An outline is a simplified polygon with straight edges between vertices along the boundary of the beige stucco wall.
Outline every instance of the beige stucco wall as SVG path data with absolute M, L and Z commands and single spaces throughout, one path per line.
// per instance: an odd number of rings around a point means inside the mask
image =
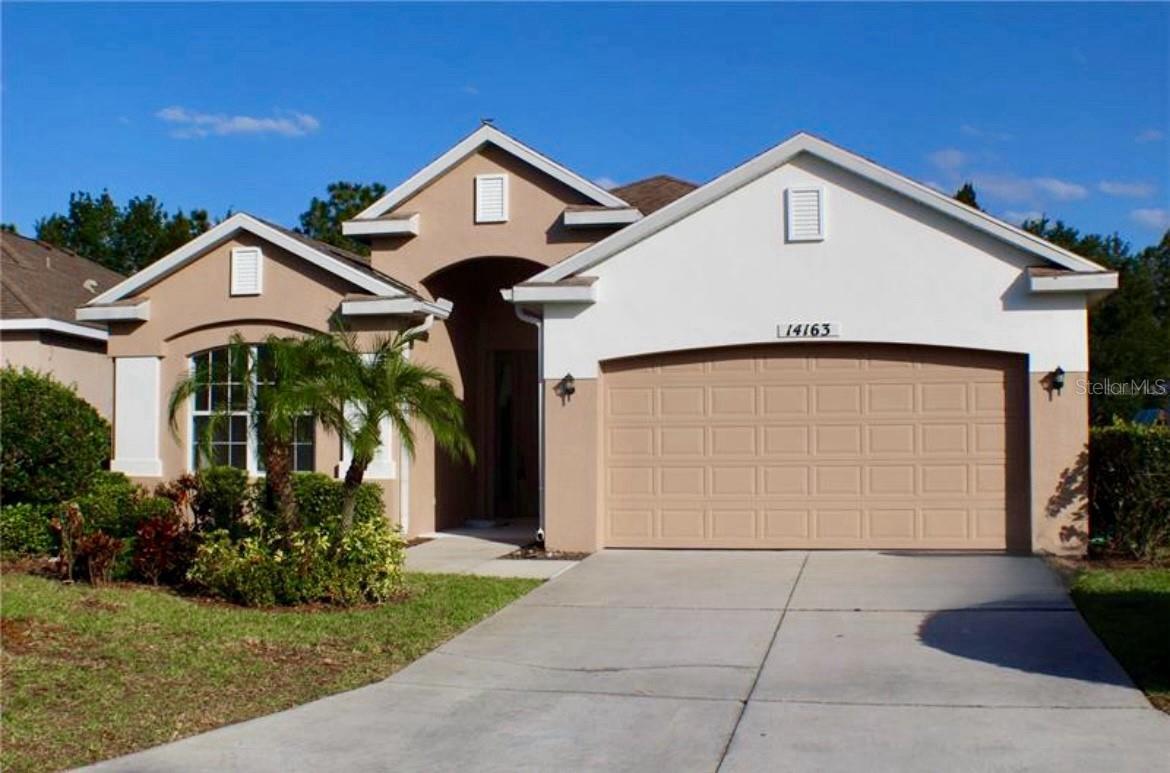
M 375 267 L 403 281 L 416 285 L 439 270 L 471 258 L 490 256 L 519 257 L 550 265 L 574 253 L 611 232 L 607 229 L 565 229 L 560 216 L 567 205 L 592 203 L 579 193 L 494 146 L 487 146 L 461 162 L 431 184 L 400 204 L 388 214 L 420 213 L 420 234 L 413 237 L 378 238 L 372 242 L 372 257 Z M 509 173 L 509 220 L 503 223 L 476 223 L 474 216 L 474 181 L 476 174 Z
M 576 392 L 564 401 L 554 393 L 555 380 L 544 381 L 546 414 L 545 522 L 546 544 L 550 550 L 593 552 L 601 546 L 600 450 L 601 423 L 599 404 L 599 386 L 597 379 L 576 379 Z
M 1089 415 L 1087 393 L 1078 393 L 1075 384 L 1088 377 L 1086 372 L 1071 372 L 1066 375 L 1066 385 L 1060 394 L 1046 388 L 1047 372 L 1031 372 L 1029 376 L 1030 465 L 1032 506 L 1032 547 L 1033 551 L 1067 555 L 1082 555 L 1087 548 L 1088 524 L 1087 476 Z
M 34 370 L 50 373 L 60 382 L 76 387 L 78 394 L 97 409 L 107 420 L 113 416 L 113 364 L 106 355 L 106 344 L 48 332 L 32 331 L 9 331 L 0 335 L 0 361 L 4 366 L 27 367 Z
M 226 344 L 233 333 L 239 333 L 249 342 L 259 342 L 269 334 L 294 335 L 326 330 L 343 296 L 356 291 L 349 283 L 251 234 L 244 233 L 227 241 L 137 295 L 150 300 L 150 321 L 112 325 L 109 356 L 154 356 L 161 357 L 159 410 L 161 477 L 138 479 L 147 486 L 180 475 L 188 469 L 189 430 L 186 412 L 178 419 L 176 432 L 171 431 L 167 405 L 170 392 L 187 372 L 191 355 Z M 230 255 L 233 248 L 242 246 L 259 247 L 264 253 L 263 292 L 257 296 L 230 296 Z M 316 438 L 316 471 L 334 476 L 341 457 L 340 439 L 318 426 Z M 362 336 L 370 337 L 404 325 L 404 321 L 391 318 L 366 319 L 354 326 Z M 399 515 L 398 480 L 374 480 L 383 488 L 387 514 L 397 522 Z M 398 464 L 398 447 L 393 452 Z

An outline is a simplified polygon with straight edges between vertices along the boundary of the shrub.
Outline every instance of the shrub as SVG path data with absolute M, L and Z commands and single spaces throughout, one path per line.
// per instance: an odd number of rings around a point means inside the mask
M 193 558 L 194 546 L 193 535 L 175 513 L 152 516 L 140 523 L 133 547 L 133 566 L 138 575 L 157 586 L 162 579 L 175 580 L 184 578 Z
M 123 550 L 123 541 L 99 531 L 95 531 L 81 537 L 77 544 L 77 558 L 80 563 L 84 564 L 91 584 L 98 585 L 109 581 L 113 572 L 115 564 Z
M 1095 542 L 1102 542 L 1112 550 L 1141 560 L 1151 560 L 1164 550 L 1170 550 L 1170 428 L 1119 423 L 1111 426 L 1092 428 L 1090 443 L 1091 535 Z
M 54 552 L 55 542 L 50 522 L 56 510 L 56 506 L 25 503 L 0 506 L 0 546 L 5 552 L 32 555 L 46 555 Z
M 198 548 L 188 578 L 209 592 L 239 603 L 251 606 L 289 605 L 316 602 L 344 605 L 387 601 L 397 592 L 401 584 L 404 543 L 400 533 L 382 516 L 380 495 L 376 509 L 371 504 L 364 517 L 341 539 L 336 538 L 339 511 L 319 510 L 321 523 L 303 528 L 290 535 L 260 534 L 235 540 L 225 531 L 218 531 L 208 536 Z M 316 492 L 327 492 L 335 486 L 340 491 L 340 484 L 325 478 L 331 486 L 320 485 Z M 323 501 L 332 499 L 332 494 L 322 493 Z M 300 484 L 315 487 L 318 481 Z
M 123 474 L 118 472 L 103 471 L 94 475 L 88 492 L 75 500 L 84 518 L 87 530 L 100 530 L 117 537 L 132 536 L 136 530 L 138 513 L 137 502 L 141 495 L 140 489 Z
M 86 492 L 93 477 L 108 459 L 110 450 L 110 426 L 95 409 L 76 394 L 74 390 L 59 383 L 49 376 L 24 369 L 5 367 L 0 372 L 0 437 L 4 438 L 0 452 L 0 501 L 8 504 L 24 502 L 54 504 L 77 496 Z
M 343 483 L 321 473 L 296 473 L 293 482 L 299 517 L 303 527 L 323 526 L 332 529 L 338 525 L 343 497 Z M 386 519 L 381 488 L 375 484 L 367 483 L 360 488 L 357 497 L 354 520 L 357 523 Z
M 199 471 L 194 477 L 194 492 L 191 498 L 191 506 L 197 530 L 204 531 L 226 530 L 235 539 L 247 532 L 249 519 L 255 504 L 255 487 L 249 480 L 247 472 L 230 466 L 212 466 Z

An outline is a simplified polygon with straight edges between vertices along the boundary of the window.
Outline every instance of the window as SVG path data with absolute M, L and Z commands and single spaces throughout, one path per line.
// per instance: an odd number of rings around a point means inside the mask
M 246 470 L 255 475 L 264 474 L 263 452 L 253 419 L 256 403 L 256 391 L 271 383 L 264 366 L 264 347 L 258 346 L 237 351 L 235 355 L 226 346 L 192 356 L 190 364 L 192 371 L 200 381 L 191 402 L 190 446 L 189 469 L 199 469 L 207 464 L 226 465 Z M 297 422 L 293 446 L 293 471 L 313 471 L 315 458 L 315 419 L 307 414 Z M 245 375 L 250 362 L 258 362 L 256 383 L 249 389 Z M 211 437 L 206 437 L 210 427 Z
M 789 188 L 786 192 L 786 227 L 787 241 L 792 242 L 820 241 L 825 239 L 824 192 L 822 188 Z
M 503 174 L 477 175 L 475 181 L 475 223 L 489 223 L 506 222 L 508 218 L 508 184 L 507 175 Z
M 234 296 L 239 295 L 260 295 L 262 287 L 262 254 L 259 248 L 236 248 L 231 251 L 231 271 L 230 294 Z

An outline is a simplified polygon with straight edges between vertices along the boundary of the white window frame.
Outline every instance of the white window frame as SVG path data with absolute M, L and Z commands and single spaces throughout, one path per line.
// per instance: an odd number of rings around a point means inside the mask
M 227 412 L 228 416 L 244 415 L 246 420 L 247 433 L 245 470 L 251 478 L 260 478 L 265 476 L 265 471 L 260 468 L 261 459 L 258 433 L 252 418 L 255 407 L 257 384 L 253 383 L 248 391 L 246 406 L 243 411 Z M 188 416 L 187 425 L 188 435 L 186 469 L 190 474 L 197 471 L 195 421 L 197 417 L 215 416 L 218 411 L 212 409 L 209 395 L 208 403 L 209 409 L 205 411 L 196 411 L 194 394 L 188 398 Z M 226 351 L 230 348 L 226 345 L 201 351 L 188 356 L 188 371 L 193 378 L 196 373 L 196 359 L 221 349 Z M 316 421 L 314 421 L 314 431 L 312 461 L 312 468 L 308 470 L 295 470 L 296 458 L 296 443 L 294 438 L 292 463 L 295 471 L 302 472 L 317 472 L 316 455 Z M 247 349 L 249 359 L 254 362 L 258 355 L 259 345 L 249 345 Z M 229 379 L 231 365 L 229 361 Z
M 263 251 L 258 247 L 241 247 L 231 249 L 230 270 L 230 296 L 257 296 L 263 293 L 263 281 L 264 257 Z M 237 282 L 236 262 L 238 257 L 245 254 L 254 254 L 256 258 L 256 286 L 254 290 L 245 290 L 238 287 Z
M 475 175 L 475 190 L 474 213 L 476 223 L 498 223 L 507 222 L 509 218 L 509 176 L 505 173 Z M 481 184 L 489 180 L 500 180 L 502 184 L 502 205 L 500 217 L 487 217 L 482 214 L 480 204 L 480 198 Z
M 827 232 L 827 217 L 826 194 L 825 188 L 820 186 L 798 186 L 785 189 L 785 238 L 787 242 L 804 243 L 825 241 Z M 819 225 L 819 233 L 813 236 L 797 236 L 794 221 L 793 198 L 794 194 L 804 194 L 806 193 L 815 193 L 817 197 Z

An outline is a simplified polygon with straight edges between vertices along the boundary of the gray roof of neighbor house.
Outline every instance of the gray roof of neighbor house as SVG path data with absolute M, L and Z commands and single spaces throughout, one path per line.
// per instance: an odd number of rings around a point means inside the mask
M 696 189 L 700 185 L 667 175 L 657 175 L 621 186 L 610 188 L 610 192 L 624 200 L 639 210 L 643 215 L 647 215 L 669 204 Z
M 67 250 L 33 239 L 6 232 L 0 235 L 0 319 L 53 319 L 76 324 L 75 309 L 124 279 L 122 275 Z

